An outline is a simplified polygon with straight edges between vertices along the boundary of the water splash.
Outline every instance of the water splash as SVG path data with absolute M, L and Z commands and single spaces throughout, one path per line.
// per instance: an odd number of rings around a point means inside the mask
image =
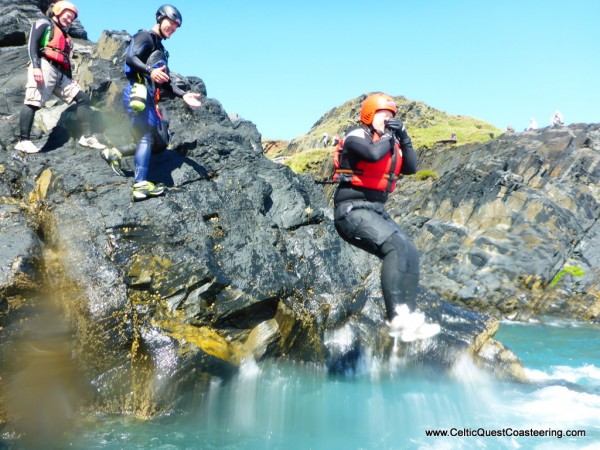
M 572 383 L 586 383 L 600 385 L 600 368 L 590 364 L 586 364 L 578 367 L 573 367 L 562 365 L 551 367 L 549 372 L 532 369 L 526 369 L 526 373 L 531 380 L 538 382 L 562 380 Z
M 210 389 L 197 399 L 197 408 L 187 416 L 176 414 L 146 422 L 131 422 L 121 419 L 99 421 L 95 428 L 73 444 L 74 448 L 108 450 L 124 448 L 139 449 L 197 448 L 200 442 L 203 449 L 239 448 L 272 450 L 286 448 L 369 449 L 518 449 L 529 450 L 596 449 L 600 441 L 600 397 L 598 373 L 599 359 L 590 359 L 587 364 L 567 365 L 567 361 L 557 357 L 562 347 L 548 348 L 543 340 L 537 347 L 536 330 L 518 326 L 512 342 L 520 342 L 536 354 L 536 360 L 546 363 L 528 368 L 534 382 L 527 384 L 501 382 L 482 369 L 466 354 L 459 358 L 449 371 L 440 372 L 427 368 L 402 365 L 402 357 L 393 354 L 381 355 L 364 352 L 361 357 L 360 370 L 351 377 L 331 376 L 324 367 L 299 363 L 243 361 L 238 375 L 229 381 L 211 380 Z M 585 429 L 588 434 L 583 439 L 548 437 L 542 438 L 465 436 L 441 437 L 426 436 L 426 430 L 476 430 L 489 431 L 508 429 L 526 429 L 546 430 Z M 587 349 L 587 344 L 581 348 L 561 335 L 560 342 L 567 346 L 571 355 Z M 337 336 L 341 342 L 350 342 L 343 333 Z M 521 338 L 520 331 L 526 331 L 527 340 Z M 541 335 L 546 336 L 549 328 L 542 328 Z

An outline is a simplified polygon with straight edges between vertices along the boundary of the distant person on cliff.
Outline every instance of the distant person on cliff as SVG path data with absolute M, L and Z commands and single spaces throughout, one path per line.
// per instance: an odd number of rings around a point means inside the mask
M 386 212 L 384 205 L 402 174 L 415 174 L 417 169 L 417 157 L 410 138 L 402 122 L 396 118 L 397 106 L 390 96 L 380 93 L 368 95 L 362 104 L 359 125 L 347 130 L 336 166 L 334 178 L 338 183 L 334 196 L 334 223 L 339 235 L 349 243 L 382 259 L 381 282 L 390 335 L 409 341 L 431 337 L 439 332 L 439 325 L 426 323 L 424 314 L 416 310 L 416 299 L 419 280 L 419 254 L 414 244 L 401 228 Z
M 36 111 L 40 110 L 53 94 L 67 103 L 76 102 L 77 106 L 77 116 L 83 133 L 78 142 L 80 146 L 98 149 L 105 148 L 92 133 L 90 119 L 91 113 L 90 98 L 72 78 L 72 66 L 70 60 L 72 48 L 72 41 L 66 32 L 78 15 L 78 11 L 74 4 L 67 1 L 58 1 L 51 6 L 48 11 L 49 19 L 45 18 L 37 21 L 32 25 L 28 43 L 29 59 L 24 105 L 20 113 L 20 133 L 19 142 L 15 145 L 15 149 L 27 153 L 36 153 L 41 150 L 32 141 L 30 136 Z
M 550 123 L 551 121 L 551 127 L 556 127 L 563 126 L 564 122 L 562 114 L 557 110 L 551 118 Z
M 532 117 L 530 120 L 529 125 L 527 129 L 527 131 L 532 131 L 537 129 L 537 123 L 536 119 Z
M 125 108 L 131 119 L 132 131 L 136 144 L 134 160 L 135 168 L 133 191 L 133 201 L 139 201 L 163 194 L 165 187 L 161 184 L 155 184 L 147 180 L 151 155 L 167 149 L 169 139 L 168 122 L 158 104 L 161 91 L 167 91 L 180 98 L 190 107 L 196 108 L 201 107 L 200 94 L 183 91 L 175 84 L 170 76 L 168 64 L 168 55 L 161 40 L 170 38 L 182 24 L 182 16 L 179 10 L 171 5 L 163 5 L 156 11 L 156 22 L 151 30 L 140 30 L 133 37 L 126 51 L 126 60 L 125 73 L 129 82 L 123 93 L 123 101 Z M 109 164 L 119 166 L 121 154 L 115 149 L 108 149 L 102 154 Z

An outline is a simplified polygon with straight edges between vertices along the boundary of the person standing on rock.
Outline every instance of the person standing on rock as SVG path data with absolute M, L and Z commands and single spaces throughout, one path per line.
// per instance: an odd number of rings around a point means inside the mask
M 564 120 L 562 114 L 557 109 L 554 114 L 551 118 L 550 120 L 551 126 L 552 128 L 559 127 L 564 125 Z
M 133 200 L 138 201 L 161 195 L 165 188 L 163 184 L 155 184 L 147 180 L 151 155 L 155 146 L 154 153 L 167 149 L 168 141 L 168 131 L 165 126 L 166 121 L 158 105 L 161 89 L 183 99 L 188 106 L 196 108 L 201 106 L 199 93 L 185 92 L 175 85 L 169 74 L 168 55 L 161 40 L 170 38 L 182 24 L 182 16 L 179 10 L 171 5 L 163 5 L 156 11 L 156 22 L 151 30 L 141 30 L 134 35 L 127 49 L 125 73 L 129 82 L 123 94 L 123 102 L 126 110 L 130 117 L 133 135 L 136 145 L 134 160 L 135 172 L 133 191 Z M 109 163 L 118 165 L 121 156 L 116 149 L 108 149 L 102 154 Z
M 362 104 L 360 116 L 360 124 L 346 131 L 333 178 L 339 183 L 334 193 L 334 221 L 337 232 L 347 242 L 382 259 L 381 282 L 390 335 L 406 341 L 431 337 L 440 331 L 439 325 L 426 323 L 424 314 L 416 310 L 416 299 L 419 280 L 419 254 L 414 244 L 401 228 L 386 212 L 384 205 L 402 174 L 415 174 L 417 169 L 417 157 L 410 138 L 402 122 L 396 118 L 397 106 L 390 96 L 380 93 L 368 95 Z
M 30 61 L 28 67 L 28 71 L 24 105 L 20 113 L 20 138 L 14 149 L 28 153 L 36 153 L 41 150 L 31 141 L 30 135 L 36 111 L 43 107 L 52 94 L 56 95 L 67 103 L 76 102 L 77 106 L 77 116 L 83 133 L 78 142 L 80 146 L 98 149 L 105 148 L 92 133 L 90 119 L 91 113 L 90 98 L 72 78 L 72 69 L 70 58 L 72 47 L 71 39 L 66 32 L 78 15 L 75 5 L 67 1 L 57 1 L 49 10 L 50 19 L 40 19 L 33 24 L 30 34 L 28 47 Z

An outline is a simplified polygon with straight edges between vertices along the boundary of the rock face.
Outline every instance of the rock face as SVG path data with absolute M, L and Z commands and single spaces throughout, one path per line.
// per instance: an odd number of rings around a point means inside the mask
M 209 98 L 202 79 L 175 77 L 181 88 L 203 93 L 203 108 L 192 111 L 178 99 L 164 99 L 174 133 L 173 149 L 152 157 L 150 179 L 167 185 L 166 196 L 132 204 L 131 199 L 133 160 L 123 160 L 127 178 L 116 177 L 97 152 L 77 147 L 73 138 L 78 132 L 72 109 L 58 102 L 37 113 L 35 126 L 45 151 L 30 156 L 13 150 L 25 77 L 8 86 L 8 67 L 23 68 L 27 56 L 24 47 L 10 47 L 0 53 L 5 103 L 0 111 L 0 337 L 5 347 L 22 337 L 28 324 L 24 312 L 31 303 L 56 302 L 73 326 L 74 353 L 81 376 L 92 388 L 92 399 L 98 409 L 149 416 L 183 405 L 188 392 L 203 389 L 211 376 L 228 377 L 244 359 L 285 358 L 322 364 L 335 373 L 351 372 L 367 354 L 388 355 L 395 351 L 406 363 L 448 369 L 465 353 L 500 376 L 523 379 L 519 361 L 493 337 L 499 324 L 492 314 L 554 312 L 560 298 L 570 299 L 580 290 L 590 307 L 562 307 L 561 312 L 577 314 L 593 310 L 595 179 L 598 126 L 582 126 L 517 135 L 483 145 L 454 148 L 451 154 L 423 153 L 422 166 L 431 166 L 442 175 L 435 183 L 406 179 L 390 201 L 390 211 L 414 239 L 422 253 L 423 280 L 418 302 L 429 318 L 442 324 L 442 333 L 430 341 L 399 346 L 387 335 L 379 285 L 379 261 L 341 241 L 333 227 L 331 205 L 321 185 L 263 157 L 260 134 L 252 122 L 230 118 L 217 100 Z M 98 132 L 119 147 L 130 143 L 128 122 L 119 100 L 125 83 L 119 58 L 129 38 L 125 33 L 105 32 L 98 44 L 80 40 L 76 49 L 76 77 L 91 95 L 95 108 L 94 123 Z M 581 280 L 562 278 L 551 305 L 539 294 L 567 262 L 584 267 L 586 274 Z
M 440 179 L 424 183 L 412 180 L 404 184 L 396 200 L 396 211 L 409 228 L 422 254 L 423 284 L 449 299 L 495 316 L 523 319 L 540 315 L 554 315 L 598 322 L 600 312 L 598 259 L 600 248 L 598 238 L 600 155 L 600 125 L 577 124 L 568 127 L 550 128 L 515 134 L 506 134 L 489 143 L 459 147 L 449 151 L 429 151 L 420 153 L 420 164 L 437 172 Z

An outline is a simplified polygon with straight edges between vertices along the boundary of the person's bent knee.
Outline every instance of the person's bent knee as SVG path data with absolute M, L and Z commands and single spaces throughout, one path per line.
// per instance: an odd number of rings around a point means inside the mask
M 402 254 L 406 252 L 406 245 L 405 241 L 399 233 L 394 233 L 388 237 L 383 243 L 380 247 L 381 256 L 385 256 L 393 252 L 397 253 Z
M 24 102 L 24 107 L 27 107 L 35 111 L 41 110 L 40 109 L 44 106 L 42 102 L 36 101 L 28 101 Z
M 25 103 L 23 107 L 23 108 L 27 108 L 34 111 L 35 112 L 39 111 L 41 109 L 41 105 L 28 103 Z
M 78 106 L 86 107 L 91 106 L 91 103 L 90 98 L 86 92 L 80 90 L 75 96 L 74 99 Z
M 391 253 L 396 252 L 400 256 L 406 259 L 408 268 L 410 272 L 418 273 L 419 255 L 417 248 L 414 244 L 404 233 L 396 232 L 391 235 L 381 246 L 379 250 L 382 258 Z

